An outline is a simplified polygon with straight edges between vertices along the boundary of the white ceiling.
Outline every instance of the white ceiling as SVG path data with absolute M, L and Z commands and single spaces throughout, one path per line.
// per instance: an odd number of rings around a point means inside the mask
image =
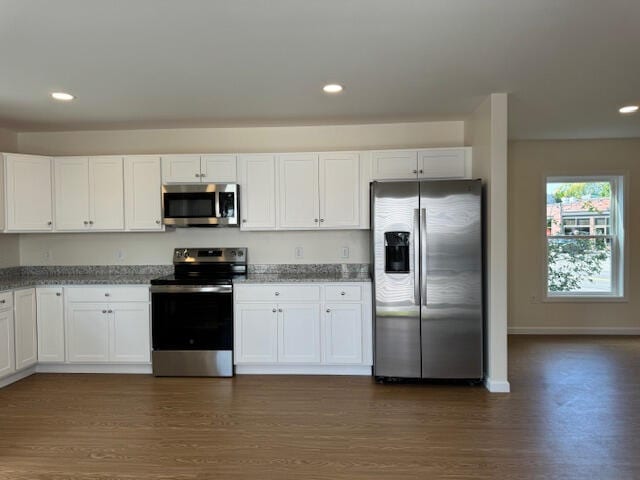
M 510 138 L 640 137 L 640 115 L 621 117 L 616 108 L 640 100 L 640 0 L 161 0 L 0 0 L 0 124 L 18 130 L 56 130 L 212 126 L 359 123 L 465 118 L 489 92 L 510 93 Z M 61 90 L 73 93 L 78 99 L 68 105 L 50 100 L 49 92 Z M 340 82 L 347 88 L 342 95 L 327 97 L 320 89 L 327 82 Z

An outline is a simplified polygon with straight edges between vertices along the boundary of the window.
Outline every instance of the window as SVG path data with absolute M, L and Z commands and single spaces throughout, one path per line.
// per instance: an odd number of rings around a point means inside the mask
M 618 176 L 600 177 L 546 177 L 546 225 L 545 232 L 546 254 L 546 290 L 548 298 L 561 297 L 623 297 L 623 255 L 624 249 L 623 178 Z

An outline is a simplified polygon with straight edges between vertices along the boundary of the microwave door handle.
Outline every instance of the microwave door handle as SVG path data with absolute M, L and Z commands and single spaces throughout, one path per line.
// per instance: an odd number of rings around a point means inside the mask
M 217 191 L 214 192 L 215 198 L 215 217 L 217 218 L 221 218 L 220 205 L 220 193 Z

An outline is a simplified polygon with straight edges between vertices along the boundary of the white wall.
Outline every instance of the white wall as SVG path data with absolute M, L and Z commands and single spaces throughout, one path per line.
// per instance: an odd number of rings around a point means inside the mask
M 464 122 L 459 121 L 382 124 L 321 126 L 218 128 L 58 132 L 26 132 L 18 134 L 18 146 L 21 153 L 56 155 L 137 154 L 172 153 L 237 153 L 339 150 L 381 148 L 460 146 L 464 144 Z
M 510 331 L 517 333 L 640 333 L 640 260 L 638 239 L 640 235 L 640 189 L 634 184 L 640 176 L 640 139 L 619 140 L 516 141 L 509 144 L 509 325 Z M 548 175 L 593 175 L 623 171 L 627 176 L 627 263 L 626 302 L 540 302 L 545 289 L 542 267 L 544 260 L 544 230 L 546 194 L 543 190 L 543 176 Z
M 18 151 L 18 136 L 16 132 L 6 129 L 0 127 L 0 152 L 5 152 L 14 153 Z
M 277 232 L 241 232 L 238 228 L 212 229 L 189 228 L 159 233 L 111 233 L 89 234 L 24 234 L 20 236 L 20 247 L 21 265 L 144 264 L 171 264 L 173 247 L 194 247 L 211 246 L 248 247 L 250 263 L 369 263 L 369 231 Z M 294 247 L 303 247 L 304 257 L 301 261 L 294 258 Z M 348 260 L 341 258 L 341 247 L 348 247 L 350 252 Z
M 486 260 L 486 305 L 487 387 L 493 391 L 509 391 L 509 384 L 507 378 L 507 230 L 506 226 L 507 210 L 507 94 L 492 94 L 479 106 L 466 123 L 465 136 L 466 143 L 473 146 L 473 176 L 485 180 L 485 215 L 486 234 L 485 238 Z
M 206 152 L 263 152 L 446 146 L 460 146 L 464 144 L 464 121 L 360 125 L 184 129 L 152 130 L 20 133 L 18 139 L 20 152 L 56 155 L 171 153 Z M 71 234 L 21 235 L 20 243 L 21 263 L 25 265 L 54 264 L 58 265 L 123 263 L 130 264 L 170 263 L 172 248 L 180 246 L 247 246 L 252 263 L 316 263 L 369 262 L 369 231 L 289 232 L 241 232 L 236 229 L 184 229 L 172 232 L 153 234 Z M 294 248 L 299 246 L 304 248 L 304 259 L 294 260 Z M 349 259 L 341 258 L 340 253 L 343 246 L 350 247 Z M 116 261 L 119 249 L 123 251 L 125 259 Z

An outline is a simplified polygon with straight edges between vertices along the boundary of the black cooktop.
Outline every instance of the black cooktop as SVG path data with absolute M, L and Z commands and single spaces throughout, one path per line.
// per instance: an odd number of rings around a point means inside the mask
M 247 249 L 242 247 L 234 248 L 175 248 L 173 257 L 174 269 L 173 274 L 151 280 L 151 285 L 227 285 L 232 283 L 232 278 L 246 277 L 247 265 Z
M 241 274 L 230 276 L 232 275 L 220 276 L 185 276 L 172 274 L 150 280 L 152 285 L 226 285 L 231 284 L 233 278 L 246 276 Z

